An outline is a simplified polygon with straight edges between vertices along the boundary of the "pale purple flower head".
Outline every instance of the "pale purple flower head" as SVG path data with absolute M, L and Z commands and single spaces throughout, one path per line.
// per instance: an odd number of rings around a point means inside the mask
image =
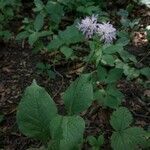
M 98 28 L 97 31 L 98 35 L 102 36 L 101 37 L 101 40 L 104 40 L 106 44 L 107 43 L 112 43 L 115 38 L 116 40 L 116 30 L 113 26 L 113 25 L 108 22 L 106 23 L 98 24 Z
M 87 17 L 80 22 L 82 23 L 78 23 L 78 26 L 77 26 L 80 31 L 84 33 L 83 34 L 87 37 L 85 38 L 91 38 L 93 35 L 97 30 L 97 14 L 96 16 L 94 15 L 90 16 L 92 17 Z

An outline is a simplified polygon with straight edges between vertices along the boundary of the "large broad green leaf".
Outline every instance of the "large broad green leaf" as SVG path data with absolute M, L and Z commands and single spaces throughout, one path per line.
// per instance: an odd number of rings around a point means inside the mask
M 32 85 L 26 88 L 25 93 L 19 105 L 17 113 L 17 121 L 20 131 L 24 134 L 29 137 L 36 138 L 41 140 L 45 140 L 49 139 L 50 135 L 49 130 L 49 125 L 52 118 L 56 116 L 57 111 L 56 106 L 49 94 L 45 91 L 45 89 L 37 85 L 35 81 L 33 81 Z
M 112 134 L 111 141 L 111 145 L 114 150 L 133 150 L 138 149 L 138 144 L 139 146 L 143 138 L 145 132 L 144 131 L 142 128 L 134 127 L 130 128 L 129 128 L 120 132 L 115 132 Z
M 50 129 L 52 140 L 53 141 L 51 145 L 52 149 L 61 150 L 73 150 L 74 148 L 78 148 L 81 143 L 82 143 L 84 130 L 85 128 L 85 123 L 84 121 L 81 117 L 77 116 L 57 116 L 51 121 L 50 125 Z
M 65 105 L 67 109 L 70 114 L 76 114 L 81 112 L 87 109 L 91 104 L 93 100 L 93 87 L 90 81 L 89 80 L 89 74 L 86 74 L 81 76 L 73 82 L 69 87 L 64 94 L 63 98 L 64 100 Z
M 132 119 L 133 119 L 131 114 L 128 109 L 124 107 L 121 107 L 119 108 L 114 112 L 113 113 L 111 117 L 111 118 L 110 122 L 113 128 L 117 131 L 121 131 L 127 128 L 132 123 Z

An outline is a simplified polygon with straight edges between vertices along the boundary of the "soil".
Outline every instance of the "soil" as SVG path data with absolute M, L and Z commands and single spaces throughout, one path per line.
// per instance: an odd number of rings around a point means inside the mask
M 21 48 L 21 45 L 12 44 L 8 43 L 0 43 L 0 110 L 4 115 L 4 119 L 0 125 L 0 149 L 9 150 L 25 150 L 31 147 L 38 147 L 42 144 L 40 142 L 28 138 L 24 136 L 19 132 L 16 122 L 16 112 L 18 104 L 22 96 L 24 89 L 32 83 L 33 79 L 36 79 L 37 83 L 42 86 L 45 87 L 48 92 L 53 98 L 56 103 L 61 114 L 66 114 L 61 96 L 61 95 L 69 85 L 78 75 L 78 66 L 82 66 L 81 62 L 76 62 L 70 65 L 70 63 L 66 62 L 61 63 L 54 66 L 56 75 L 56 79 L 49 79 L 47 75 L 42 75 L 37 72 L 36 67 L 37 62 L 45 60 L 50 63 L 47 57 L 52 57 L 53 55 L 49 56 L 42 54 L 33 54 L 31 49 L 27 45 L 25 48 Z M 145 88 L 136 81 L 129 81 L 122 79 L 118 84 L 119 89 L 124 93 L 125 97 L 123 105 L 129 108 L 132 113 L 134 117 L 134 125 L 142 127 L 146 130 L 149 126 L 150 118 L 149 100 L 150 96 L 150 90 Z M 111 150 L 109 141 L 112 131 L 112 129 L 109 123 L 110 114 L 112 113 L 112 110 L 103 108 L 94 102 L 92 106 L 85 112 L 81 114 L 84 118 L 86 122 L 86 126 L 85 137 L 92 135 L 96 136 L 100 132 L 104 131 L 104 135 L 106 140 L 103 149 L 106 150 Z M 149 65 L 149 55 L 147 55 L 147 51 L 142 51 L 150 47 L 141 46 L 129 45 L 131 46 L 127 49 L 135 54 L 139 59 L 143 66 Z M 85 142 L 83 149 L 87 150 L 89 149 L 89 145 Z M 146 21 L 142 24 L 147 24 L 147 20 L 144 18 Z

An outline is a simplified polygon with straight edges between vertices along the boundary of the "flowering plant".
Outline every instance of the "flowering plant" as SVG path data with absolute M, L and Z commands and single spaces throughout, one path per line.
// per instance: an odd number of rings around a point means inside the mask
M 128 109 L 123 107 L 120 107 L 124 98 L 123 94 L 117 87 L 117 82 L 121 79 L 123 74 L 137 77 L 136 71 L 128 65 L 130 62 L 137 63 L 136 58 L 123 49 L 128 43 L 128 35 L 127 37 L 119 35 L 115 27 L 109 22 L 99 21 L 98 15 L 87 16 L 79 22 L 66 27 L 63 31 L 56 32 L 60 22 L 66 9 L 65 1 L 61 1 L 57 2 L 49 1 L 45 4 L 40 0 L 34 0 L 36 7 L 34 10 L 38 13 L 32 24 L 27 20 L 25 20 L 27 25 L 25 28 L 25 32 L 21 33 L 20 38 L 29 38 L 29 44 L 33 46 L 39 45 L 39 37 L 41 42 L 47 35 L 52 35 L 47 46 L 44 42 L 44 48 L 49 52 L 57 51 L 63 54 L 67 60 L 69 59 L 74 60 L 74 58 L 78 58 L 78 52 L 79 48 L 76 46 L 81 44 L 81 52 L 82 50 L 82 44 L 89 44 L 86 50 L 86 56 L 82 56 L 82 60 L 85 65 L 83 70 L 80 72 L 80 76 L 63 92 L 62 97 L 66 111 L 65 115 L 59 114 L 56 104 L 44 88 L 38 85 L 35 80 L 26 89 L 17 111 L 17 121 L 20 131 L 26 136 L 40 140 L 46 145 L 44 149 L 51 150 L 81 150 L 84 140 L 83 140 L 86 123 L 82 116 L 92 104 L 95 100 L 103 107 L 108 107 L 114 111 L 110 118 L 110 123 L 113 129 L 111 139 L 111 146 L 114 150 L 137 149 L 142 142 L 145 142 L 145 133 L 143 129 L 138 127 L 131 127 L 132 120 L 132 116 Z M 98 150 L 105 142 L 104 136 L 101 135 L 97 138 L 90 136 L 87 140 L 94 150 Z M 55 27 L 50 24 L 50 31 L 44 26 L 47 15 L 51 17 L 50 22 L 55 23 Z M 40 64 L 39 69 L 46 70 L 41 72 L 47 72 L 51 69 L 50 66 L 44 66 Z M 89 72 L 86 66 L 90 66 L 93 70 Z M 91 9 L 92 2 L 87 8 Z M 88 13 L 93 11 L 84 11 Z M 79 11 L 84 7 L 80 7 Z M 46 29 L 47 31 L 42 31 Z
M 116 38 L 116 30 L 113 26 L 113 25 L 108 22 L 107 23 L 103 22 L 104 23 L 98 23 L 97 19 L 98 15 L 92 15 L 91 17 L 87 17 L 84 19 L 80 21 L 82 22 L 77 24 L 79 25 L 77 26 L 80 31 L 87 37 L 85 38 L 92 38 L 93 35 L 96 34 L 100 37 L 100 41 L 105 41 L 105 43 L 112 43 Z

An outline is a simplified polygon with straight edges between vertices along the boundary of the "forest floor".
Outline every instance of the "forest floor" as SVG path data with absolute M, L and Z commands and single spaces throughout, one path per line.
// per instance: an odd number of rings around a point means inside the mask
M 49 60 L 53 57 L 55 57 L 55 54 L 51 54 L 47 55 L 43 54 L 34 54 L 31 49 L 27 46 L 23 48 L 19 45 L 7 43 L 0 43 L 0 110 L 4 115 L 4 119 L 0 126 L 0 149 L 9 150 L 24 150 L 31 147 L 36 147 L 41 146 L 39 142 L 28 138 L 22 135 L 19 131 L 16 122 L 16 113 L 17 107 L 22 95 L 25 88 L 26 87 L 31 84 L 32 80 L 36 79 L 37 83 L 42 86 L 46 88 L 46 89 L 54 99 L 54 100 L 58 106 L 60 112 L 65 114 L 63 102 L 61 98 L 61 95 L 73 80 L 77 77 L 80 70 L 83 66 L 83 64 L 79 62 L 67 63 L 60 63 L 55 66 L 56 79 L 49 79 L 46 75 L 42 75 L 37 72 L 36 67 L 37 62 L 45 61 Z M 123 105 L 129 108 L 132 113 L 134 117 L 134 125 L 142 127 L 146 129 L 149 127 L 150 117 L 150 105 L 149 101 L 150 95 L 150 89 L 146 89 L 135 80 L 129 81 L 123 79 L 117 83 L 119 88 L 124 94 L 125 98 Z M 96 103 L 92 103 L 94 104 L 85 112 L 81 114 L 85 119 L 87 123 L 86 128 L 85 136 L 90 135 L 96 135 L 101 128 L 101 131 L 105 131 L 105 135 L 106 139 L 109 139 L 112 131 L 109 121 L 111 110 L 103 108 Z M 147 55 L 147 46 L 143 45 L 139 35 L 138 39 L 141 44 L 139 47 L 133 42 L 128 49 L 130 51 L 135 55 L 136 55 L 140 62 L 146 66 L 149 65 L 150 61 L 149 55 Z M 105 150 L 110 149 L 109 143 L 108 145 L 109 140 L 107 140 L 105 144 Z M 84 149 L 88 149 L 88 145 L 85 144 Z M 139 16 L 146 13 L 140 14 L 143 11 L 140 11 Z M 147 17 L 141 16 L 144 20 Z

